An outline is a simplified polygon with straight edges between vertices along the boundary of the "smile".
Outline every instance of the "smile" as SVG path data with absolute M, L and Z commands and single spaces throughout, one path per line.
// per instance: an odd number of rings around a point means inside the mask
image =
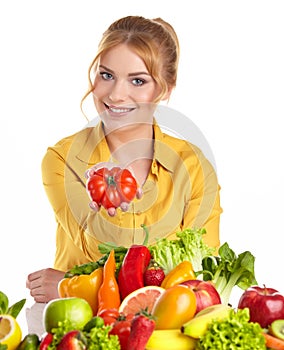
M 134 110 L 136 108 L 128 108 L 122 107 L 110 106 L 106 104 L 105 105 L 106 107 L 111 113 L 116 114 L 122 114 L 130 112 Z

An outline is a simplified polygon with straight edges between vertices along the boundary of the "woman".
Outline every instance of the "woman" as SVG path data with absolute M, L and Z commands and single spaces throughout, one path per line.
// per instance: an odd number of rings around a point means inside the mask
M 142 243 L 145 236 L 140 224 L 146 224 L 150 231 L 149 244 L 162 237 L 173 239 L 176 232 L 188 227 L 205 227 L 207 232 L 204 238 L 207 244 L 217 248 L 219 244 L 219 219 L 222 211 L 219 201 L 219 186 L 214 168 L 199 149 L 188 142 L 163 133 L 154 118 L 155 110 L 159 102 L 168 100 L 176 84 L 179 53 L 178 39 L 173 28 L 160 18 L 151 20 L 138 16 L 129 16 L 113 22 L 104 34 L 98 48 L 98 52 L 89 69 L 89 89 L 83 99 L 82 104 L 88 96 L 92 96 L 101 121 L 94 126 L 88 126 L 75 134 L 61 140 L 54 147 L 49 147 L 42 163 L 43 182 L 49 200 L 54 210 L 57 226 L 56 252 L 54 268 L 44 269 L 30 274 L 27 279 L 27 286 L 36 302 L 45 302 L 57 296 L 57 283 L 63 276 L 65 271 L 75 265 L 97 260 L 100 256 L 97 245 L 101 242 L 113 242 L 119 245 L 129 246 L 134 243 Z M 117 209 L 115 215 L 111 216 L 103 207 L 99 209 L 96 203 L 91 202 L 86 191 L 86 174 L 105 162 L 112 162 L 131 169 L 143 193 L 138 191 L 137 198 L 130 205 L 127 211 Z

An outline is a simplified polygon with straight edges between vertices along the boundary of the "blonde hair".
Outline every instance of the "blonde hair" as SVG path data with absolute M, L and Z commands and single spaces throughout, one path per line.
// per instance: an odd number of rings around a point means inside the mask
M 151 19 L 147 19 L 141 16 L 127 16 L 116 21 L 110 25 L 108 29 L 104 32 L 101 40 L 99 44 L 97 53 L 89 67 L 88 72 L 89 87 L 86 93 L 81 100 L 81 108 L 84 101 L 93 90 L 92 74 L 97 68 L 100 57 L 108 50 L 120 44 L 126 44 L 143 60 L 149 73 L 162 90 L 154 102 L 158 102 L 165 97 L 170 90 L 175 87 L 177 78 L 177 72 L 179 57 L 179 42 L 175 31 L 169 23 L 160 18 Z

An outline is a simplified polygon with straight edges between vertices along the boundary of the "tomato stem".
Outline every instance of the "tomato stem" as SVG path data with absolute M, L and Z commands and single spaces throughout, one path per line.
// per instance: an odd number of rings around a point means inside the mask
M 114 177 L 115 176 L 108 176 L 107 181 L 108 185 L 111 186 L 111 185 L 115 186 L 116 184 Z

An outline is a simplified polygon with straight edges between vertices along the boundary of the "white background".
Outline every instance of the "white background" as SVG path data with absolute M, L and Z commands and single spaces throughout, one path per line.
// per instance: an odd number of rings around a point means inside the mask
M 101 2 L 93 0 L 30 0 L 20 1 L 7 0 L 0 3 L 0 15 L 1 51 L 0 55 L 1 177 L 1 267 L 0 290 L 6 293 L 11 303 L 28 297 L 28 304 L 32 302 L 25 287 L 27 273 L 52 265 L 55 246 L 55 226 L 54 217 L 41 183 L 41 160 L 48 146 L 85 126 L 86 121 L 80 112 L 79 103 L 87 87 L 87 69 L 96 52 L 98 42 L 103 32 L 112 21 L 127 15 L 142 15 L 148 17 L 162 17 L 174 26 L 180 39 L 181 57 L 177 87 L 168 105 L 189 117 L 203 132 L 214 153 L 221 189 L 221 199 L 224 212 L 221 218 L 221 242 L 227 242 L 237 254 L 249 249 L 256 258 L 255 269 L 258 283 L 273 287 L 284 293 L 283 268 L 283 208 L 284 188 L 283 151 L 284 147 L 283 128 L 284 106 L 284 6 L 282 1 L 211 1 L 113 1 Z M 24 312 L 19 318 L 25 328 Z

